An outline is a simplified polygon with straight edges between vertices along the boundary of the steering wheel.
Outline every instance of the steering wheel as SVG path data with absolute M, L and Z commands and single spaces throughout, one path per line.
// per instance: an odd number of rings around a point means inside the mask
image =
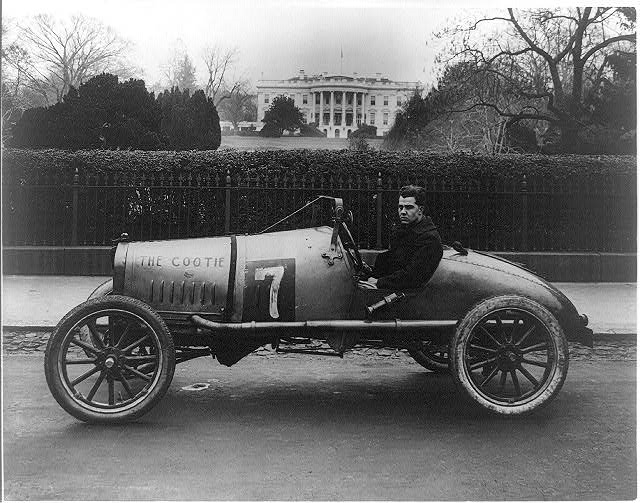
M 358 248 L 356 244 L 350 231 L 345 222 L 341 222 L 341 236 L 344 247 L 352 258 L 355 264 L 356 268 L 356 273 L 359 274 L 365 270 L 365 266 Z

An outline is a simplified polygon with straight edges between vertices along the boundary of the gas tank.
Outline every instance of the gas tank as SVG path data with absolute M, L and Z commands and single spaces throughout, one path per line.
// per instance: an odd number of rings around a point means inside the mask
M 322 256 L 329 253 L 332 231 L 330 226 L 254 235 L 232 236 L 175 240 L 119 243 L 114 260 L 114 291 L 146 302 L 163 316 L 199 314 L 229 322 L 252 321 L 284 321 L 326 319 L 344 319 L 348 317 L 348 308 L 355 284 L 350 264 L 339 242 L 334 258 Z

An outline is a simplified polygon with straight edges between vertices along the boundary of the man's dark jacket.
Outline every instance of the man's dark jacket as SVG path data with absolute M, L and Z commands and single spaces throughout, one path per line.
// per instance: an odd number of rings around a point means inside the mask
M 399 225 L 391 238 L 391 245 L 389 250 L 378 255 L 376 259 L 372 276 L 378 278 L 377 287 L 385 289 L 395 289 L 416 288 L 427 282 L 435 271 L 443 254 L 440 236 L 433 222 L 429 216 L 424 216 L 421 221 L 406 225 Z

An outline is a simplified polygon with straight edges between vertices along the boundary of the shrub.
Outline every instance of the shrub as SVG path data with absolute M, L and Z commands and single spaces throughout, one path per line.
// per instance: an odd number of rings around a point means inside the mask
M 319 130 L 315 124 L 302 124 L 300 128 L 300 136 L 305 137 L 326 137 L 326 133 Z
M 144 81 L 133 79 L 119 83 L 117 75 L 103 74 L 91 79 L 77 89 L 71 88 L 60 103 L 47 107 L 26 110 L 13 131 L 12 145 L 20 147 L 82 149 L 92 148 L 129 149 L 216 149 L 220 144 L 220 129 L 217 111 L 211 99 L 207 99 L 201 90 L 190 96 L 188 91 L 181 92 L 177 88 L 165 92 L 155 98 L 153 93 L 147 92 Z
M 357 130 L 353 131 L 350 136 L 356 138 L 360 137 L 365 138 L 377 138 L 377 127 L 370 125 L 360 124 Z
M 365 137 L 359 136 L 350 135 L 348 141 L 348 148 L 351 150 L 356 150 L 365 151 L 370 150 L 370 146 L 367 141 Z

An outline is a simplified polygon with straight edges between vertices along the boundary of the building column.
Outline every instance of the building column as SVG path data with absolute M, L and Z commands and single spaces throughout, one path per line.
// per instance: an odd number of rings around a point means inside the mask
M 332 127 L 334 126 L 334 91 L 330 91 L 330 115 L 329 126 Z
M 352 117 L 352 127 L 357 128 L 357 92 L 353 91 L 353 98 Z
M 366 116 L 367 104 L 367 99 L 368 97 L 366 92 L 363 92 L 362 101 L 362 118 L 363 124 L 367 124 L 365 116 Z
M 323 91 L 319 91 L 320 99 L 319 118 L 319 126 L 317 127 L 321 127 L 323 124 Z
M 342 91 L 342 106 L 341 121 L 341 125 L 342 127 L 346 126 L 346 91 Z

